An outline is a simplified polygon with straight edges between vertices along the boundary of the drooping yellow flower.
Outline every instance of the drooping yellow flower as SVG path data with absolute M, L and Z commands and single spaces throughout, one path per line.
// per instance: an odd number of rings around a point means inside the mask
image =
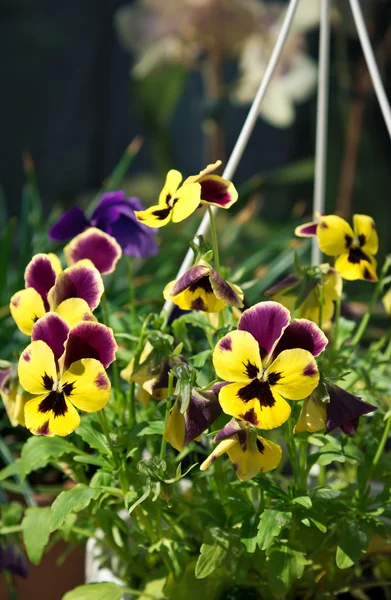
M 319 325 L 320 299 L 322 294 L 323 298 L 322 315 L 322 328 L 328 328 L 331 324 L 331 320 L 334 313 L 334 302 L 340 298 L 342 293 L 342 280 L 340 274 L 332 267 L 327 263 L 318 266 L 317 268 L 319 279 L 317 278 L 306 280 L 296 274 L 289 275 L 265 292 L 271 299 L 283 305 L 291 312 L 295 311 L 296 317 L 307 319 L 314 322 Z M 303 298 L 301 303 L 295 308 L 296 303 L 299 296 Z
M 266 472 L 275 469 L 280 462 L 282 454 L 282 450 L 280 446 L 260 436 L 257 436 L 256 432 L 240 421 L 233 419 L 214 437 L 213 442 L 218 444 L 209 457 L 201 464 L 200 468 L 203 472 L 219 457 L 226 452 L 230 459 L 237 475 L 241 481 L 246 481 L 254 477 L 261 472 Z
M 182 174 L 176 170 L 169 170 L 165 184 L 159 196 L 158 204 L 143 211 L 135 211 L 135 215 L 139 221 L 150 227 L 163 227 L 171 221 L 175 223 L 180 222 L 188 217 L 197 209 L 200 204 L 206 204 L 218 206 L 227 209 L 237 200 L 238 194 L 233 183 L 217 175 L 210 174 L 221 165 L 221 160 L 209 165 L 197 175 L 188 177 L 181 186 Z
M 354 229 L 341 217 L 334 215 L 323 216 L 319 214 L 319 222 L 308 223 L 296 228 L 295 234 L 300 237 L 317 237 L 320 248 L 326 255 L 336 257 L 335 268 L 345 280 L 364 280 L 374 282 L 378 280 L 376 272 L 377 262 L 374 257 L 378 251 L 378 238 L 374 221 L 371 217 L 366 215 L 356 214 L 353 218 Z
M 19 425 L 25 426 L 24 413 L 24 408 L 26 401 L 32 397 L 20 387 L 16 372 L 16 365 L 4 361 L 0 361 L 0 396 L 2 400 L 12 427 Z
M 228 306 L 242 307 L 244 294 L 241 289 L 237 286 L 224 280 L 209 264 L 201 260 L 198 264 L 190 268 L 182 277 L 167 284 L 163 292 L 164 298 L 170 300 L 180 308 L 184 310 L 198 310 L 212 313 L 219 312 Z

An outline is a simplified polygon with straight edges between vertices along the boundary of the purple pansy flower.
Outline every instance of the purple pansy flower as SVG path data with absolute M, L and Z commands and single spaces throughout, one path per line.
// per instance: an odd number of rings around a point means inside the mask
M 81 233 L 88 227 L 96 227 L 115 238 L 125 254 L 139 258 L 146 258 L 158 254 L 158 246 L 153 237 L 153 230 L 138 221 L 133 211 L 143 211 L 144 208 L 139 199 L 134 197 L 126 198 L 123 190 L 118 191 L 110 192 L 104 194 L 92 214 L 91 219 L 87 218 L 85 214 L 79 207 L 75 206 L 61 216 L 59 220 L 49 229 L 49 237 L 55 241 L 66 241 Z

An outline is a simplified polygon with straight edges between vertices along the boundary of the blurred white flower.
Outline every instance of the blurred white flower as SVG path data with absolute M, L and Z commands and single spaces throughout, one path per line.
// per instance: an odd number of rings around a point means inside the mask
M 238 56 L 248 35 L 254 31 L 256 23 L 260 21 L 264 6 L 257 0 L 140 0 L 134 4 L 121 7 L 115 15 L 115 24 L 121 41 L 126 48 L 136 55 L 137 61 L 133 71 L 136 76 L 143 77 L 162 64 L 178 63 L 190 68 L 197 68 L 199 60 L 210 52 L 217 51 L 220 56 L 231 57 Z
M 295 105 L 308 99 L 316 87 L 317 75 L 317 63 L 307 55 L 304 33 L 319 24 L 320 3 L 313 0 L 301 0 L 295 15 L 290 34 L 285 44 L 279 61 L 260 108 L 260 115 L 268 122 L 278 127 L 288 127 L 293 123 L 295 116 Z M 285 12 L 280 5 L 268 5 L 267 10 L 268 14 L 259 31 L 251 35 L 244 44 L 239 63 L 240 74 L 238 83 L 233 94 L 233 101 L 242 104 L 252 103 L 266 69 L 270 56 L 275 45 Z

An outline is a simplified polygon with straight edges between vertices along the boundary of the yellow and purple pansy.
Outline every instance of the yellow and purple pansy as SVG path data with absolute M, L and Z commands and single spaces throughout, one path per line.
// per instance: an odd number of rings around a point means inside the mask
M 320 249 L 325 255 L 336 257 L 335 268 L 345 280 L 364 280 L 374 282 L 378 280 L 376 272 L 377 263 L 374 257 L 378 251 L 378 238 L 374 221 L 369 215 L 355 214 L 353 218 L 353 228 L 341 217 L 334 215 L 319 215 L 319 222 L 308 223 L 296 228 L 295 234 L 300 237 L 317 237 Z
M 163 292 L 164 298 L 170 300 L 180 308 L 184 310 L 197 310 L 214 313 L 219 312 L 228 306 L 231 306 L 239 308 L 243 307 L 243 291 L 237 286 L 224 280 L 209 264 L 201 260 L 198 264 L 190 268 L 182 277 L 167 284 Z
M 233 184 L 219 176 L 209 174 L 221 165 L 221 160 L 216 163 L 209 165 L 197 175 L 188 177 L 180 187 L 183 178 L 181 173 L 176 170 L 170 170 L 167 175 L 165 184 L 159 196 L 158 204 L 150 207 L 143 211 L 135 211 L 136 216 L 139 221 L 150 227 L 163 227 L 171 221 L 175 223 L 180 222 L 188 217 L 202 204 L 214 205 L 227 209 L 237 200 L 238 194 Z
M 10 422 L 13 427 L 20 425 L 24 426 L 24 406 L 27 400 L 31 397 L 20 387 L 17 375 L 17 365 L 4 361 L 0 361 L 0 396 L 2 400 Z
M 88 412 L 94 412 L 102 409 L 109 400 L 111 385 L 105 370 L 114 360 L 117 347 L 111 328 L 95 322 L 84 322 L 72 328 L 56 313 L 47 313 L 33 327 L 31 344 L 23 351 L 19 359 L 18 372 L 20 384 L 27 392 L 35 397 L 25 404 L 25 425 L 33 434 L 51 436 L 65 436 L 76 430 L 81 420 L 76 408 Z
M 217 375 L 227 383 L 219 391 L 219 400 L 224 412 L 262 429 L 272 429 L 281 425 L 288 419 L 291 410 L 287 400 L 300 400 L 309 396 L 317 386 L 319 381 L 319 373 L 315 359 L 324 349 L 328 341 L 322 330 L 314 323 L 305 319 L 290 320 L 290 312 L 283 306 L 275 302 L 260 302 L 242 313 L 237 329 L 223 337 L 216 346 L 213 353 L 213 362 Z
M 282 454 L 282 450 L 280 446 L 262 437 L 257 435 L 255 430 L 247 426 L 241 421 L 233 419 L 215 436 L 212 443 L 218 443 L 218 445 L 207 459 L 201 464 L 200 469 L 204 471 L 220 456 L 226 452 L 230 459 L 237 475 L 241 482 L 251 479 L 261 472 L 266 472 L 275 469 L 280 462 Z
M 341 297 L 342 291 L 342 280 L 340 274 L 332 267 L 327 262 L 316 267 L 319 279 L 315 278 L 305 281 L 299 274 L 291 274 L 287 276 L 266 291 L 265 294 L 270 298 L 286 307 L 292 313 L 295 309 L 297 317 L 307 319 L 319 324 L 320 309 L 319 311 L 321 297 L 323 298 L 322 309 L 322 326 L 325 328 L 329 327 L 334 313 L 334 303 Z M 295 308 L 299 295 L 303 301 Z
M 95 227 L 90 227 L 72 239 L 64 248 L 64 254 L 68 264 L 73 265 L 79 261 L 86 259 L 90 260 L 99 272 L 103 275 L 113 273 L 117 263 L 122 255 L 122 250 L 115 238 Z
M 30 335 L 34 324 L 49 311 L 56 311 L 71 327 L 82 321 L 96 320 L 92 312 L 98 305 L 104 290 L 102 278 L 99 272 L 90 261 L 81 261 L 73 266 L 61 272 L 61 265 L 52 259 L 54 255 L 42 254 L 36 254 L 25 269 L 25 282 L 26 288 L 14 294 L 10 301 L 10 311 L 19 329 L 26 335 Z
M 295 427 L 294 432 L 299 433 L 304 431 L 313 432 L 319 431 L 325 429 L 326 435 L 338 427 L 347 435 L 355 435 L 359 424 L 359 418 L 364 415 L 368 414 L 377 410 L 377 407 L 365 402 L 359 397 L 336 385 L 337 384 L 326 383 L 326 390 L 329 398 L 329 402 L 323 402 L 316 389 L 311 396 L 305 400 Z
M 177 451 L 182 452 L 187 444 L 192 441 L 197 439 L 203 432 L 209 428 L 220 415 L 222 411 L 216 394 L 212 391 L 205 391 L 192 389 L 188 405 L 186 408 L 182 405 L 184 399 L 179 395 L 169 413 L 164 435 L 164 437 Z

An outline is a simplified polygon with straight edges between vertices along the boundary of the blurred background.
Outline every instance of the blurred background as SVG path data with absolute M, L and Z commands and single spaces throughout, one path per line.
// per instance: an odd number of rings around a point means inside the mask
M 209 159 L 227 159 L 246 115 L 279 28 L 284 2 L 243 0 L 88 0 L 60 3 L 47 0 L 2 0 L 0 4 L 0 76 L 2 84 L 0 99 L 0 180 L 9 216 L 19 215 L 24 180 L 23 153 L 31 153 L 46 214 L 56 205 L 68 206 L 78 201 L 81 195 L 96 192 L 119 160 L 126 146 L 138 134 L 146 140 L 130 172 L 137 192 L 144 175 L 160 178 L 172 165 L 187 174 L 197 172 Z M 391 146 L 373 93 L 346 0 L 334 3 L 333 17 L 328 178 L 328 206 L 346 214 L 367 208 L 388 220 Z M 265 218 L 285 218 L 297 201 L 311 202 L 318 31 L 317 0 L 304 0 L 295 21 L 292 35 L 270 94 L 234 180 L 239 185 L 255 176 L 308 159 L 290 185 L 275 185 L 262 190 Z M 391 1 L 368 0 L 363 5 L 387 90 L 390 91 L 391 55 Z M 144 190 L 144 201 L 149 204 L 148 190 Z

